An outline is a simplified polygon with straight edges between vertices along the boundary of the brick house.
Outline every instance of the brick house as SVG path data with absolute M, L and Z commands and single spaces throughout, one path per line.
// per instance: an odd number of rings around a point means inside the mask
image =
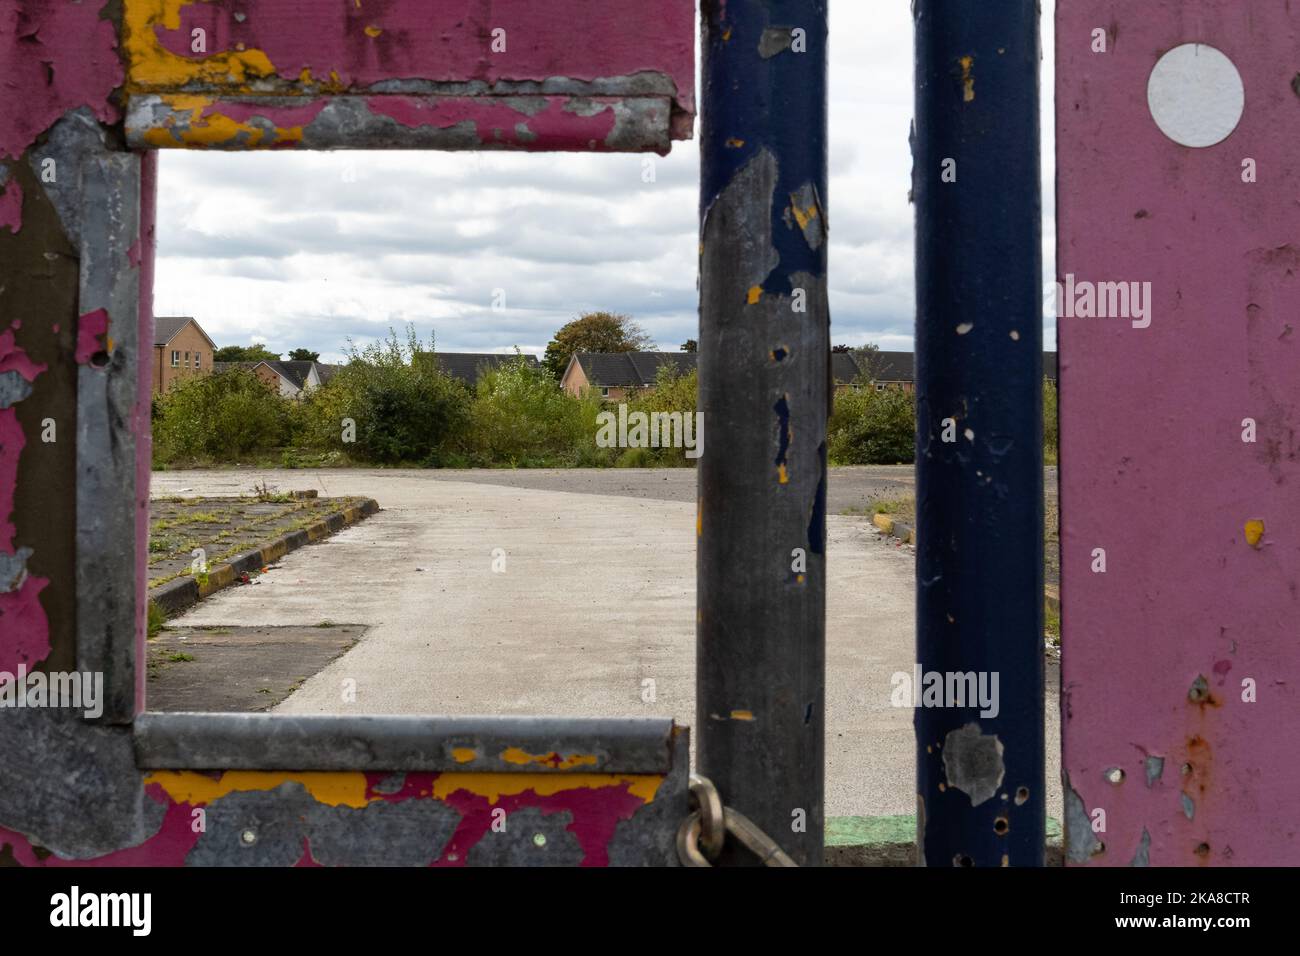
M 181 316 L 171 317 L 155 317 L 154 348 L 152 378 L 152 389 L 155 394 L 165 393 L 177 382 L 187 377 L 211 373 L 216 346 L 193 318 Z
M 604 400 L 621 401 L 637 391 L 654 386 L 659 368 L 672 365 L 681 376 L 687 374 L 697 368 L 697 354 L 685 352 L 627 352 L 623 353 L 574 353 L 561 379 L 561 388 L 577 397 L 587 388 L 596 389 Z

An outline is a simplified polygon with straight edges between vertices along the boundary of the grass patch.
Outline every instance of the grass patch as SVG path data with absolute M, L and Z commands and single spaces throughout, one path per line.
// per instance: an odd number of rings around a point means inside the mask
M 152 639 L 159 633 L 165 624 L 167 617 L 161 608 L 150 600 L 147 605 L 147 613 L 146 617 L 147 631 L 147 638 Z
M 166 660 L 170 662 L 191 662 L 195 660 L 194 656 L 190 654 L 181 652 L 177 652 L 167 656 Z

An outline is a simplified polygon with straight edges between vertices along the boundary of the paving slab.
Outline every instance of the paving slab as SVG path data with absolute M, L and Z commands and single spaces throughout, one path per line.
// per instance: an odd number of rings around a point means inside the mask
M 146 694 L 148 710 L 178 712 L 253 712 L 269 710 L 287 698 L 301 683 L 356 644 L 366 632 L 364 626 L 324 623 L 319 626 L 267 626 L 181 627 L 165 628 L 147 643 L 149 655 Z

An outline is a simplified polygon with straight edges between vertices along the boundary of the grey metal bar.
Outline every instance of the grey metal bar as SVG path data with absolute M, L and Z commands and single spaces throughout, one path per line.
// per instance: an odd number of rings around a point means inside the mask
M 697 768 L 715 783 L 724 801 L 751 819 L 800 864 L 819 864 L 823 853 L 826 424 L 830 402 L 829 313 L 826 292 L 826 81 L 827 3 L 821 0 L 705 0 L 704 14 L 701 203 L 699 405 L 709 437 L 699 468 L 697 675 Z M 752 864 L 758 861 L 730 840 L 720 863 Z
M 134 724 L 137 766 L 148 769 L 495 772 L 522 773 L 667 773 L 672 767 L 672 747 L 678 730 L 669 718 L 589 718 L 434 716 L 362 716 L 151 712 L 138 715 Z
M 139 335 L 140 270 L 132 264 L 132 250 L 140 238 L 141 158 L 136 154 L 102 152 L 86 158 L 81 167 L 81 228 L 80 322 L 89 322 L 100 309 L 106 311 L 112 348 L 84 358 L 77 376 L 76 590 L 77 600 L 77 668 L 104 674 L 104 723 L 130 723 L 136 705 L 137 513 L 135 409 L 142 342 Z

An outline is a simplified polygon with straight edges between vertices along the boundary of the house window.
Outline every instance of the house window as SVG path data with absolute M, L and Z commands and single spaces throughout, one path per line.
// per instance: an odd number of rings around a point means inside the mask
M 603 398 L 608 398 L 611 390 L 607 387 L 601 387 L 601 394 Z
M 175 368 L 179 367 L 180 359 L 180 351 L 173 350 L 171 354 L 171 366 Z
M 196 351 L 194 354 L 194 359 L 193 366 L 196 370 L 200 368 L 200 352 Z
M 876 391 L 883 392 L 886 386 L 882 383 L 877 383 L 875 386 Z

